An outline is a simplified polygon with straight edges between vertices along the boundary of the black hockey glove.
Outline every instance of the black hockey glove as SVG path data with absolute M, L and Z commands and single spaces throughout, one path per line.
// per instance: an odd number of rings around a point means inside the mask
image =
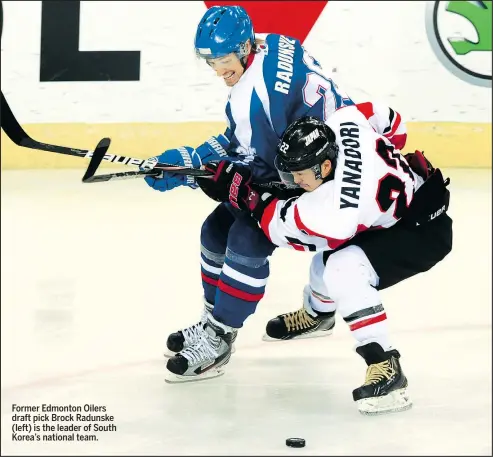
M 224 202 L 230 202 L 232 206 L 238 209 L 250 212 L 257 221 L 260 221 L 263 213 L 268 204 L 275 198 L 271 193 L 255 189 L 252 180 L 252 173 L 249 167 L 229 161 L 212 161 L 204 165 L 204 169 L 212 173 L 213 177 L 209 179 L 198 179 L 199 185 L 205 194 L 214 200 Z
M 403 222 L 409 222 L 414 225 L 422 225 L 435 219 L 448 210 L 450 199 L 450 192 L 447 188 L 450 182 L 450 178 L 444 179 L 440 169 L 436 168 L 418 189 L 415 193 L 412 201 L 403 218 Z

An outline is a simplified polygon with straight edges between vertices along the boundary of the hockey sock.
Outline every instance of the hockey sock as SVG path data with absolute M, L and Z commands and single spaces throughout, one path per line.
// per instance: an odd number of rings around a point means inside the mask
M 254 313 L 258 303 L 263 296 L 265 291 L 265 287 L 269 273 L 269 263 L 267 259 L 263 259 L 259 264 L 258 259 L 252 259 L 235 254 L 228 250 L 226 256 L 224 265 L 219 276 L 218 285 L 215 298 L 214 317 L 223 323 L 235 328 L 241 328 L 248 316 Z
M 358 343 L 357 346 L 363 345 L 370 341 L 377 342 L 386 351 L 391 348 L 388 332 L 387 319 L 385 311 L 382 305 L 380 303 L 379 305 L 362 309 L 343 317 L 345 321 L 349 326 L 351 333 Z
M 201 246 L 201 269 L 202 283 L 204 292 L 204 296 L 207 302 L 214 306 L 217 287 L 219 278 L 224 262 L 225 255 L 214 253 Z
M 308 288 L 304 290 L 308 293 L 308 297 L 309 303 L 311 307 L 316 313 L 321 315 L 331 313 L 336 310 L 336 305 L 334 301 L 328 297 L 320 294 L 308 287 Z

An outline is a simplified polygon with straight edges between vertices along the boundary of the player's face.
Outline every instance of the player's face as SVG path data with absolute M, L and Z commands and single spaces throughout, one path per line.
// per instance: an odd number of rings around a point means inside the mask
M 296 171 L 292 172 L 293 177 L 296 184 L 300 187 L 307 191 L 312 191 L 316 189 L 322 183 L 322 179 L 316 179 L 314 173 L 312 169 L 305 169 L 307 170 Z
M 223 57 L 215 59 L 207 59 L 207 63 L 212 69 L 216 71 L 217 76 L 222 77 L 227 86 L 232 87 L 237 83 L 244 72 L 244 69 L 240 61 L 237 56 L 233 52 Z
M 311 169 L 306 169 L 304 170 L 291 172 L 293 176 L 295 183 L 300 187 L 310 192 L 318 188 L 323 182 L 323 178 L 327 177 L 330 173 L 332 166 L 330 160 L 327 160 L 322 163 L 321 168 L 321 179 L 317 179 L 313 170 Z

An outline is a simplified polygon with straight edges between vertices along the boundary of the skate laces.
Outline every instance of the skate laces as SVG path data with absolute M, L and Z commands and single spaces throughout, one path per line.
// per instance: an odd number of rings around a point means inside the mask
M 182 330 L 182 333 L 184 337 L 185 342 L 190 345 L 195 343 L 199 341 L 203 333 L 203 325 L 202 321 Z
M 306 328 L 310 328 L 312 326 L 316 324 L 316 321 L 308 314 L 304 308 L 302 308 L 294 312 L 288 313 L 283 316 L 286 327 L 288 332 L 290 331 L 301 330 Z
M 367 370 L 365 383 L 364 385 L 376 384 L 384 378 L 389 379 L 394 376 L 396 372 L 390 360 L 385 361 L 380 363 L 370 365 Z
M 180 354 L 191 362 L 191 364 L 197 364 L 202 363 L 206 360 L 215 359 L 218 357 L 218 353 L 216 349 L 211 345 L 210 339 L 213 339 L 213 337 L 207 334 L 202 327 L 202 332 L 199 334 L 198 339 L 194 344 L 181 351 Z

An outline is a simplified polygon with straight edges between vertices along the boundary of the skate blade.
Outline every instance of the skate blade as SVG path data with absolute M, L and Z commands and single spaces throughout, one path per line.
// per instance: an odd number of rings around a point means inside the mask
M 413 403 L 412 402 L 406 388 L 391 392 L 387 395 L 380 397 L 374 397 L 362 399 L 356 402 L 360 413 L 364 415 L 377 415 L 404 411 L 410 409 Z
M 167 349 L 163 354 L 165 358 L 170 358 L 175 356 L 176 354 L 177 356 L 177 352 L 173 352 Z M 235 353 L 235 347 L 233 344 L 231 354 Z
M 171 384 L 175 384 L 191 382 L 196 382 L 214 378 L 222 376 L 224 374 L 224 370 L 218 369 L 212 369 L 205 372 L 200 375 L 188 376 L 177 375 L 172 373 L 168 373 L 168 374 L 165 378 L 165 382 Z
M 279 339 L 273 338 L 265 334 L 262 336 L 262 340 L 266 342 L 284 342 L 303 339 L 316 338 L 322 337 L 329 336 L 333 333 L 333 329 L 328 329 L 330 330 L 317 331 L 305 334 L 288 339 Z

